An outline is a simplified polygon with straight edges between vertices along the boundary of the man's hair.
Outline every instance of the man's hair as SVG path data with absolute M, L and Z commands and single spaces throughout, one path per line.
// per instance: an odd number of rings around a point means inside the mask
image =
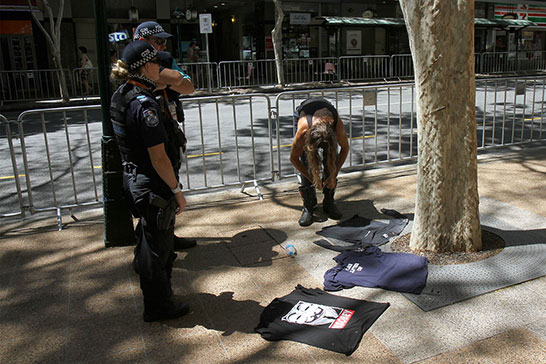
M 311 181 L 316 188 L 322 189 L 325 178 L 321 177 L 321 168 L 323 164 L 321 160 L 327 158 L 327 168 L 329 173 L 334 173 L 336 168 L 337 152 L 337 143 L 336 134 L 332 124 L 333 116 L 328 110 L 326 113 L 316 111 L 313 118 L 318 119 L 307 131 L 305 137 L 305 149 L 309 171 L 313 180 Z M 322 149 L 322 158 L 319 156 L 319 149 Z

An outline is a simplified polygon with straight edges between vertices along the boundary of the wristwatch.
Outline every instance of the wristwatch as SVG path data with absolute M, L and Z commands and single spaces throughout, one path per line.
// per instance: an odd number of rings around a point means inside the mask
M 172 193 L 175 194 L 179 192 L 181 192 L 181 191 L 183 187 L 181 183 L 178 183 L 176 187 L 172 189 L 171 190 Z

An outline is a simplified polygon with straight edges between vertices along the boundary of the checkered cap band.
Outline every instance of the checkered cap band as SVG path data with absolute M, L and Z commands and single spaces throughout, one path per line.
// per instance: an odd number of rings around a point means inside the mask
M 128 64 L 130 70 L 136 69 L 140 67 L 157 56 L 157 50 L 153 46 L 148 43 L 144 41 L 133 41 L 124 49 L 122 59 L 124 62 Z
M 133 40 L 137 40 L 141 38 L 145 38 L 150 36 L 157 35 L 162 38 L 167 38 L 173 36 L 166 32 L 163 27 L 156 22 L 149 21 L 140 24 L 137 28 L 134 35 Z

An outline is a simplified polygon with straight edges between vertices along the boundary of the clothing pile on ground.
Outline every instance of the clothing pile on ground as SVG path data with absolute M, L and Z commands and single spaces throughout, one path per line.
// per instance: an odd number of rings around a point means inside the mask
M 341 253 L 333 259 L 338 263 L 324 274 L 324 290 L 337 291 L 355 286 L 376 287 L 394 291 L 420 294 L 425 286 L 428 273 L 428 259 L 414 254 L 382 252 L 379 247 L 401 233 L 408 223 L 408 218 L 393 210 L 381 210 L 385 214 L 394 217 L 387 223 L 372 220 L 355 215 L 351 219 L 324 228 L 316 234 L 348 243 L 351 245 L 335 245 L 324 239 L 313 242 L 318 245 Z M 330 294 L 319 289 L 309 289 L 298 285 L 294 291 L 287 295 L 273 300 L 263 311 L 258 326 L 254 329 L 265 339 L 270 341 L 291 340 L 349 355 L 356 350 L 364 334 L 391 304 L 352 299 Z
M 385 223 L 354 215 L 352 218 L 334 225 L 323 228 L 318 234 L 325 237 L 337 239 L 352 244 L 347 246 L 334 245 L 324 239 L 313 242 L 325 248 L 342 252 L 334 258 L 337 265 L 326 272 L 324 276 L 324 290 L 337 291 L 355 286 L 376 287 L 399 292 L 420 294 L 425 287 L 428 274 L 428 258 L 407 253 L 392 253 L 382 252 L 378 247 L 388 242 L 391 237 L 399 235 L 407 225 L 409 220 L 395 210 L 382 210 L 383 213 L 397 217 Z

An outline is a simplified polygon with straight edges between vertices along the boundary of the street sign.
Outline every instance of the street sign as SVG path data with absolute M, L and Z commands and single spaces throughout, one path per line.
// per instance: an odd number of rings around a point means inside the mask
M 205 34 L 212 33 L 212 18 L 211 14 L 199 14 L 199 18 L 200 32 L 201 34 Z

